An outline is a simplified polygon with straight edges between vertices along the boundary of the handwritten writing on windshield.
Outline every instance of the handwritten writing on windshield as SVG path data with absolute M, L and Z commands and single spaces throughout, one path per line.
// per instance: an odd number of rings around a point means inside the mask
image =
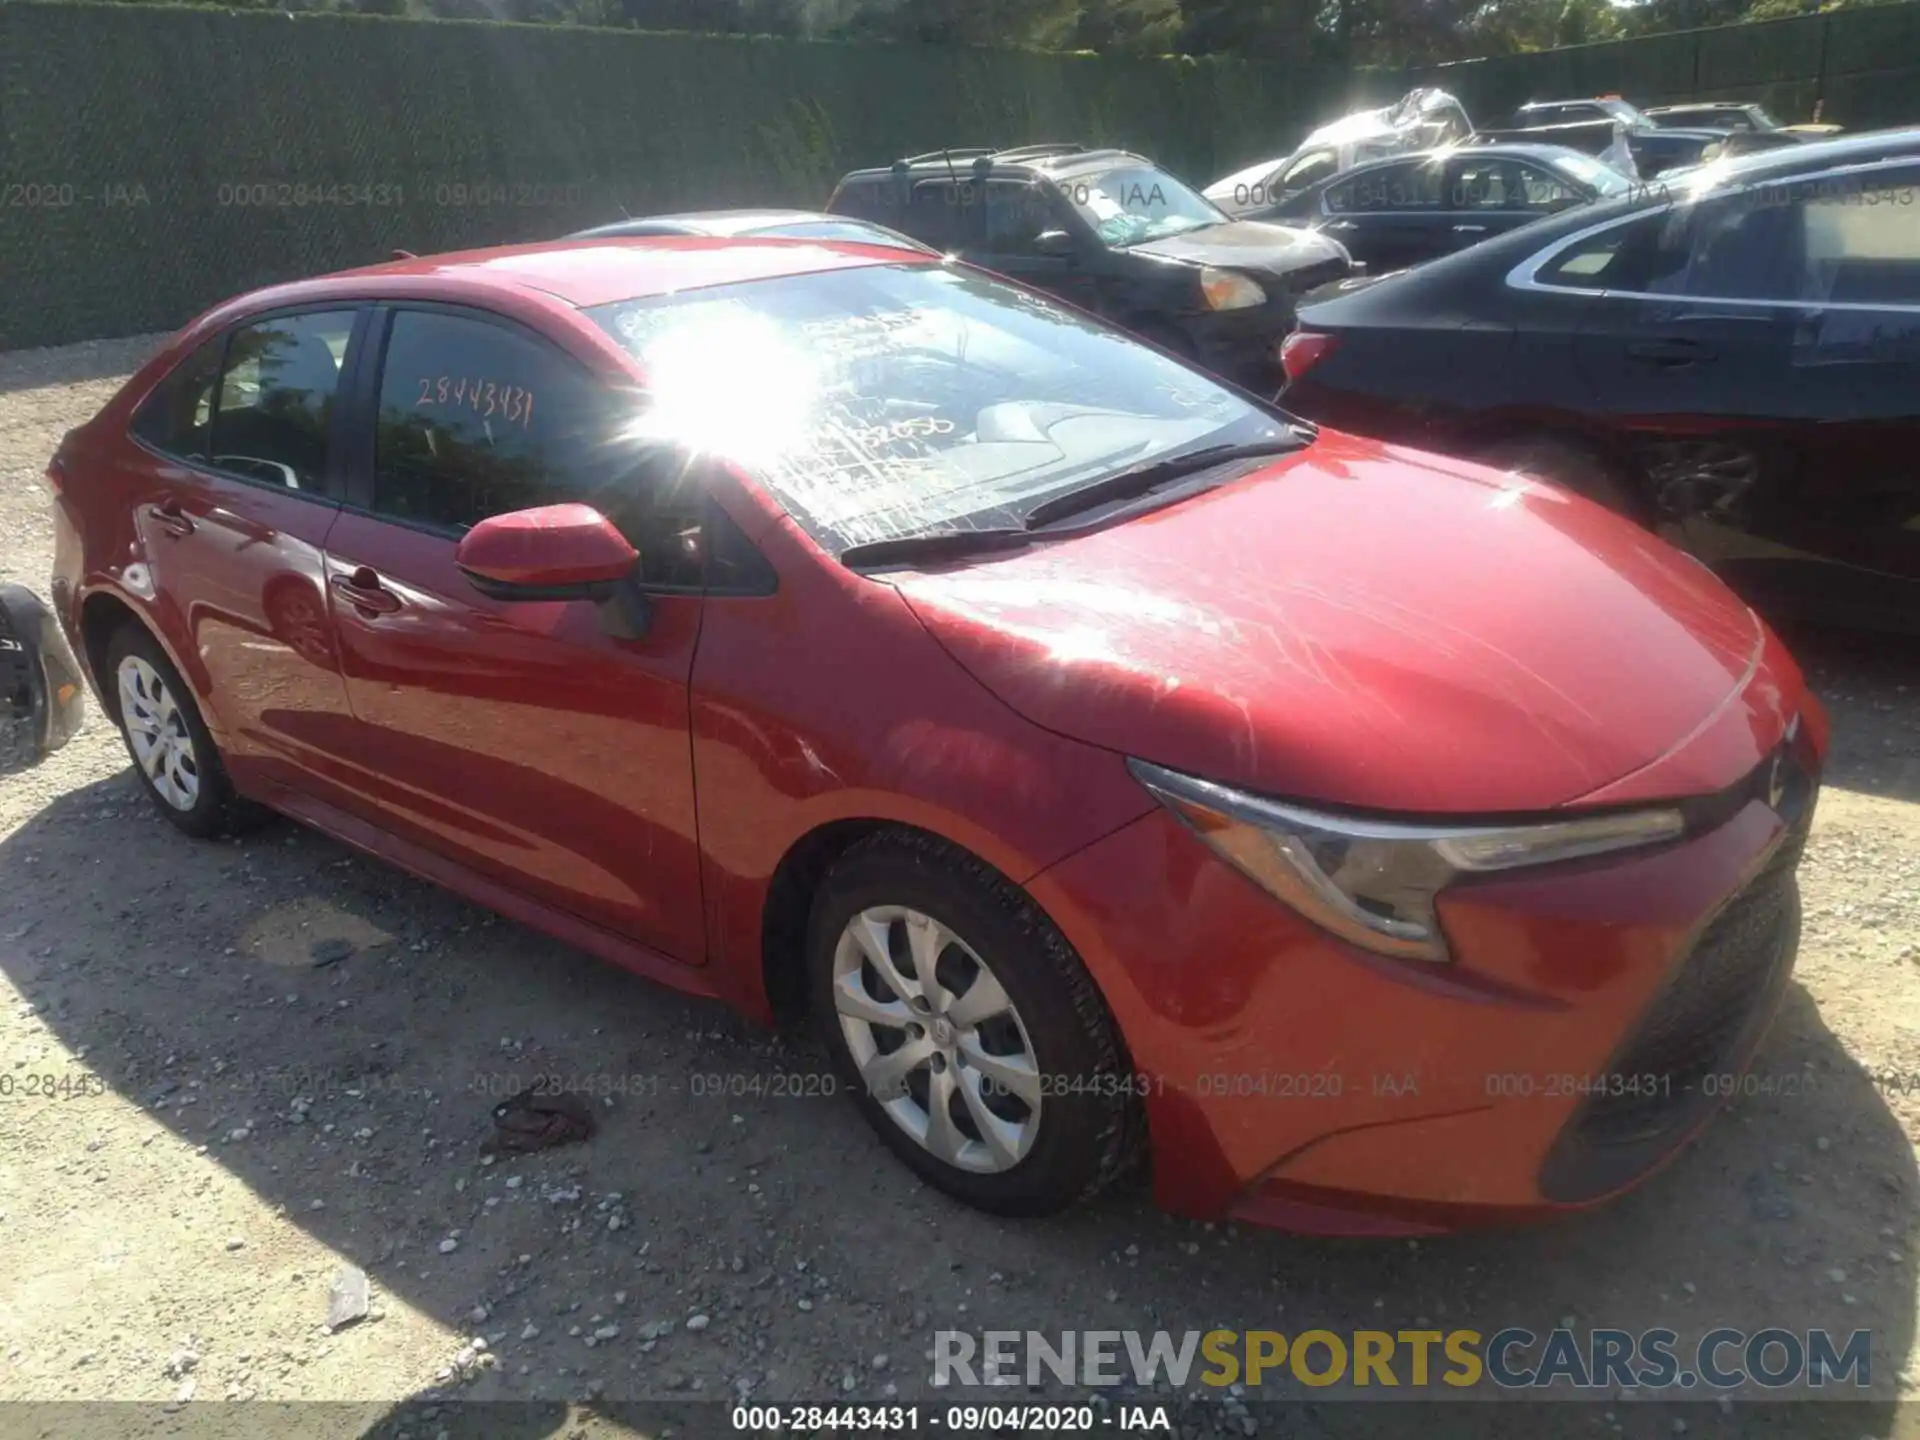
M 414 403 L 416 408 L 437 407 L 468 409 L 482 418 L 491 418 L 497 414 L 509 422 L 529 430 L 535 398 L 531 390 L 484 377 L 451 376 L 443 374 L 418 378 L 419 390 Z

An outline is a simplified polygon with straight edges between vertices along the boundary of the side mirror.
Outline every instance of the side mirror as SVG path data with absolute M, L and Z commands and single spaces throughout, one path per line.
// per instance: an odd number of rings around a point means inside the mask
M 522 510 L 485 519 L 468 531 L 456 546 L 455 563 L 479 593 L 502 601 L 609 600 L 635 572 L 640 557 L 623 535 L 600 512 L 585 504 L 569 503 Z
M 22 585 L 0 583 L 0 712 L 28 721 L 37 758 L 45 758 L 80 730 L 83 721 L 85 684 L 79 667 L 53 614 L 33 592 Z
M 1034 238 L 1033 247 L 1036 254 L 1049 257 L 1068 258 L 1078 253 L 1078 247 L 1073 238 L 1066 230 L 1056 228 L 1042 231 Z

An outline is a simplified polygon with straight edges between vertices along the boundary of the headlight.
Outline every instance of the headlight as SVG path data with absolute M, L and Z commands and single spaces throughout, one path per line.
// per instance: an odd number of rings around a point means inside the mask
M 1442 961 L 1450 958 L 1434 905 L 1437 894 L 1457 876 L 1535 866 L 1659 843 L 1682 835 L 1686 822 L 1676 809 L 1655 809 L 1511 826 L 1420 825 L 1328 815 L 1273 801 L 1132 759 L 1128 767 L 1153 795 L 1183 819 L 1206 845 L 1264 889 L 1333 934 L 1375 952 L 1406 959 Z
M 1201 269 L 1201 289 L 1209 309 L 1220 311 L 1259 306 L 1266 302 L 1266 293 L 1258 283 L 1243 274 L 1208 266 Z

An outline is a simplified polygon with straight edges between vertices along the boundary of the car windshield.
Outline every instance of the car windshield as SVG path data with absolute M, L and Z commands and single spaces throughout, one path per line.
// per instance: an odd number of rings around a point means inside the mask
M 1226 222 L 1228 217 L 1193 189 L 1152 165 L 1133 164 L 1058 178 L 1058 187 L 1109 247 L 1122 248 Z
M 1017 525 L 1038 505 L 1114 473 L 1206 445 L 1285 439 L 1288 425 L 1217 383 L 1093 319 L 978 272 L 936 265 L 887 265 L 747 282 L 599 306 L 585 312 L 638 359 L 644 375 L 642 405 L 628 435 L 730 459 L 759 478 L 794 519 L 829 551 L 932 531 Z
M 1633 182 L 1619 171 L 1596 158 L 1575 152 L 1553 156 L 1552 162 L 1555 168 L 1577 182 L 1594 190 L 1599 197 L 1610 197 L 1626 193 L 1633 188 Z

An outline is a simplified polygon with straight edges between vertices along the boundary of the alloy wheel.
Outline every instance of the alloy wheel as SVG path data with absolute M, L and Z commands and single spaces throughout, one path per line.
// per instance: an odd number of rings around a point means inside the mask
M 185 716 L 165 679 L 148 661 L 134 654 L 121 658 L 117 673 L 120 710 L 134 757 L 157 794 L 170 806 L 182 812 L 192 811 L 200 796 L 200 770 L 193 740 Z
M 936 1158 L 965 1171 L 993 1174 L 1013 1168 L 1028 1154 L 1038 1133 L 1042 1114 L 1042 1081 L 1028 1032 L 1010 997 L 984 959 L 956 933 L 923 912 L 899 906 L 879 906 L 854 914 L 839 937 L 833 961 L 833 1000 L 840 1028 L 867 1091 L 901 1130 Z

